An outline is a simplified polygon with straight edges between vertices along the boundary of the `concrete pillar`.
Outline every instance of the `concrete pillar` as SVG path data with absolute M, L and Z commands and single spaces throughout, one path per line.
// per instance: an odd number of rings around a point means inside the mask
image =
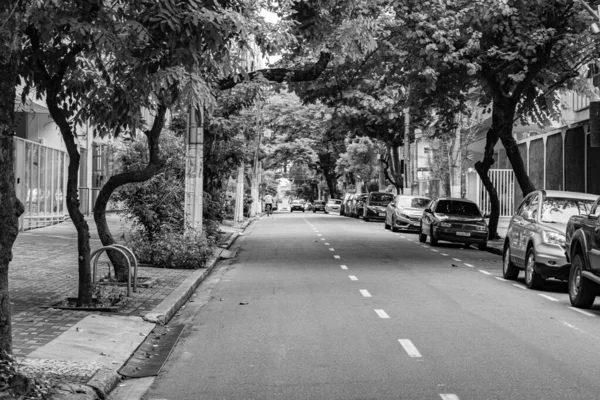
M 188 139 L 186 149 L 186 166 L 185 189 L 185 225 L 186 229 L 194 229 L 200 232 L 202 231 L 203 217 L 203 141 L 203 111 L 201 106 L 199 111 L 194 108 L 190 108 L 188 124 Z

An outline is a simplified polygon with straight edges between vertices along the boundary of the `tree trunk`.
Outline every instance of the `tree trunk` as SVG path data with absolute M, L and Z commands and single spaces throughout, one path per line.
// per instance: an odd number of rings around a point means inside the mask
M 3 2 L 0 6 L 0 21 L 4 21 L 4 26 L 0 30 L 0 176 L 0 228 L 0 281 L 0 361 L 7 354 L 12 354 L 11 312 L 8 279 L 9 265 L 12 259 L 12 248 L 18 234 L 18 218 L 24 211 L 23 204 L 16 198 L 14 167 L 14 103 L 16 95 L 16 83 L 18 79 L 18 66 L 20 54 L 21 32 L 18 26 L 21 17 L 21 13 L 13 2 Z
M 488 175 L 490 169 L 495 161 L 493 157 L 494 153 L 494 148 L 499 139 L 499 132 L 495 127 L 502 127 L 505 121 L 510 121 L 511 131 L 512 129 L 512 119 L 507 119 L 507 116 L 514 116 L 515 107 L 505 98 L 500 95 L 494 97 L 492 113 L 492 126 L 488 131 L 486 137 L 486 143 L 484 153 L 484 159 L 475 163 L 475 168 L 482 181 L 485 188 L 489 195 L 490 200 L 491 212 L 489 224 L 489 239 L 494 239 L 499 237 L 497 231 L 499 218 L 500 206 L 497 191 Z
M 510 127 L 510 132 L 504 132 L 500 134 L 500 139 L 506 151 L 508 159 L 509 159 L 519 186 L 521 189 L 524 197 L 536 190 L 536 189 L 530 179 L 524 162 L 515 139 L 512 136 L 512 124 Z
M 111 176 L 99 192 L 94 208 L 93 212 L 98 234 L 103 246 L 108 246 L 116 243 L 110 231 L 106 218 L 106 208 L 112 194 L 118 187 L 126 184 L 146 181 L 156 175 L 164 165 L 164 161 L 160 158 L 159 139 L 160 135 L 165 123 L 165 116 L 168 108 L 163 102 L 159 107 L 151 129 L 145 132 L 148 141 L 149 161 L 147 165 L 144 169 L 135 171 L 130 171 Z M 128 269 L 126 258 L 120 252 L 114 251 L 106 252 L 115 270 L 115 279 L 120 282 L 127 282 Z
M 80 156 L 78 146 L 75 140 L 75 134 L 72 126 L 67 119 L 58 105 L 57 97 L 57 85 L 53 85 L 53 89 L 47 90 L 46 96 L 46 100 L 50 114 L 58 126 L 66 146 L 69 158 L 68 172 L 66 194 L 66 204 L 69 215 L 77 231 L 78 247 L 78 277 L 79 275 L 77 306 L 79 307 L 92 305 L 93 288 L 92 281 L 90 261 L 90 241 L 89 226 L 79 208 L 80 204 L 78 196 L 78 177 L 80 162 Z

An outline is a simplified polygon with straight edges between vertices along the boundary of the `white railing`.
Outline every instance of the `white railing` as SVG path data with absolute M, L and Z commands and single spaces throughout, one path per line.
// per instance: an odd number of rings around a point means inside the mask
M 512 216 L 514 211 L 515 177 L 512 169 L 491 169 L 488 174 L 489 177 L 497 191 L 500 205 L 500 217 Z M 467 198 L 476 202 L 483 213 L 491 213 L 491 206 L 489 196 L 477 173 L 474 171 L 466 174 L 467 178 Z

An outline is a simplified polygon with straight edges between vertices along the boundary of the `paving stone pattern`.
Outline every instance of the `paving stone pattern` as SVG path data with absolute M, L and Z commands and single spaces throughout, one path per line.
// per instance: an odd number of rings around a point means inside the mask
M 77 269 L 77 241 L 73 224 L 69 221 L 56 226 L 43 228 L 20 233 L 13 248 L 13 260 L 10 265 L 9 274 L 9 287 L 11 300 L 14 355 L 20 357 L 26 356 L 39 347 L 49 342 L 87 316 L 95 312 L 64 310 L 48 307 L 68 297 L 76 297 L 78 276 Z M 193 270 L 166 269 L 141 266 L 137 276 L 158 278 L 158 282 L 153 288 L 139 288 L 131 297 L 126 306 L 116 313 L 102 313 L 114 315 L 143 315 L 150 311 L 175 289 Z M 97 249 L 102 243 L 95 237 L 95 226 L 88 220 L 92 237 L 90 242 L 92 250 Z M 116 228 L 113 232 L 118 231 L 119 218 L 112 218 L 109 223 Z M 106 273 L 106 261 L 99 261 L 99 271 Z

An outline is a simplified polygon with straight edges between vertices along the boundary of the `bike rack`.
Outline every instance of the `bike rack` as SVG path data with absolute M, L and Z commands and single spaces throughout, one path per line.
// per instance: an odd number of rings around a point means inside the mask
M 91 255 L 93 265 L 92 274 L 92 283 L 95 284 L 96 280 L 97 265 L 99 257 L 102 253 L 109 250 L 113 250 L 117 251 L 123 255 L 127 261 L 129 274 L 127 276 L 127 297 L 130 297 L 130 291 L 132 286 L 133 292 L 137 292 L 137 285 L 138 263 L 137 259 L 133 251 L 125 246 L 118 244 L 113 244 L 111 245 L 102 247 L 94 251 Z M 134 270 L 133 285 L 131 279 L 131 265 L 130 256 L 133 261 L 134 266 Z

